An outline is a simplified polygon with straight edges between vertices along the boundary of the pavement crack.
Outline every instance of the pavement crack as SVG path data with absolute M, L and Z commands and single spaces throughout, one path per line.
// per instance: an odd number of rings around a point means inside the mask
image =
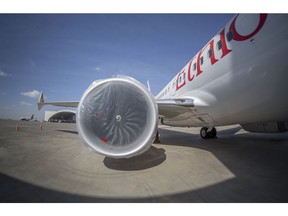
M 147 192 L 148 192 L 150 197 L 152 198 L 153 202 L 156 202 L 156 200 L 148 184 L 141 178 L 140 179 L 142 183 L 145 187 Z

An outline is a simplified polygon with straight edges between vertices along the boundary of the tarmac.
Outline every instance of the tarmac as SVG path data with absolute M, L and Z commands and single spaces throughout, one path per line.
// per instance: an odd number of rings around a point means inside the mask
M 177 203 L 288 203 L 288 133 L 274 134 L 247 133 L 238 125 L 217 128 L 218 132 L 218 139 L 202 140 L 199 134 L 200 128 L 176 128 L 165 126 L 160 126 L 161 144 L 153 144 L 150 150 L 143 155 L 128 159 L 111 159 L 93 152 L 86 148 L 79 139 L 75 124 L 61 123 L 20 122 L 11 120 L 0 120 L 0 203 L 7 203 L 104 203 L 165 203 L 169 202 Z M 19 131 L 16 130 L 16 126 L 19 122 Z

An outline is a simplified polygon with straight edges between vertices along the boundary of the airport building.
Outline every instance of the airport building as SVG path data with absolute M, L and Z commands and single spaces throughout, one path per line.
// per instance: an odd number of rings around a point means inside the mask
M 49 122 L 67 123 L 75 123 L 76 121 L 76 111 L 70 110 L 62 110 L 58 111 L 45 111 L 45 114 L 44 121 Z

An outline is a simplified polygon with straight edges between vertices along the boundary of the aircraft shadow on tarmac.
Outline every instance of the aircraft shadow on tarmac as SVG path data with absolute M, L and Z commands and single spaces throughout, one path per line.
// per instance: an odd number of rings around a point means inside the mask
M 151 147 L 148 151 L 143 154 L 131 158 L 117 159 L 106 157 L 105 158 L 103 162 L 106 167 L 110 169 L 126 171 L 133 171 L 146 169 L 154 167 L 159 165 L 166 160 L 165 150 L 161 148 L 157 148 L 153 146 L 151 146 Z M 58 129 L 57 131 L 63 132 L 65 133 L 78 134 L 78 131 Z
M 202 188 L 173 194 L 143 198 L 124 198 L 94 197 L 71 194 L 41 187 L 14 178 L 0 172 L 0 202 L 9 203 L 36 203 L 40 202 L 53 203 L 65 203 L 114 202 L 118 203 L 127 202 L 183 202 L 187 202 L 191 203 L 196 202 L 223 203 L 237 202 L 238 203 L 262 203 L 266 202 L 271 203 L 284 203 L 288 202 L 288 176 L 287 172 L 288 168 L 288 133 L 277 135 L 262 135 L 249 133 L 233 135 L 236 130 L 219 131 L 219 138 L 211 140 L 202 140 L 199 135 L 181 132 L 175 132 L 170 136 L 168 130 L 161 129 L 161 138 L 164 145 L 177 145 L 194 148 L 202 149 L 210 152 L 230 170 L 236 176 L 234 178 Z M 123 170 L 145 169 L 152 165 L 141 164 L 133 168 L 127 167 L 127 163 L 141 158 L 128 159 L 122 161 L 105 158 L 103 164 L 112 169 Z M 148 158 L 149 158 L 155 163 L 164 163 L 166 156 L 164 150 L 153 147 Z M 154 161 L 153 154 L 159 158 Z M 176 143 L 174 136 L 177 137 Z M 119 161 L 120 165 L 115 164 Z
M 77 131 L 65 130 L 61 130 L 63 129 L 59 130 L 61 129 L 56 130 L 58 131 L 66 133 L 77 134 L 79 133 Z
M 105 157 L 104 161 L 103 162 L 106 167 L 110 169 L 126 171 L 133 171 L 146 169 L 154 167 L 159 165 L 166 160 L 165 150 L 161 148 L 157 148 L 153 146 L 148 151 L 141 155 L 130 158 L 124 159 L 117 159 Z
M 103 162 L 107 168 L 116 170 L 129 171 L 141 170 L 151 168 L 159 165 L 166 160 L 165 150 L 162 148 L 157 148 L 153 146 L 148 151 L 141 155 L 126 159 L 117 159 L 106 157 L 105 158 Z M 237 127 L 235 128 L 228 129 L 219 133 L 221 135 L 225 133 L 226 134 L 234 134 L 239 131 L 242 127 Z M 175 145 L 174 143 L 172 144 L 172 142 L 168 140 L 165 140 L 165 144 L 168 144 Z M 160 129 L 161 133 L 162 132 L 166 129 Z M 180 134 L 184 134 L 181 131 Z M 191 136 L 191 134 L 188 135 Z

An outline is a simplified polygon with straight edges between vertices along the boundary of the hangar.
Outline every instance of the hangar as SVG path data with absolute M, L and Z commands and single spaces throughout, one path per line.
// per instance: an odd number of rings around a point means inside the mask
M 65 122 L 66 123 L 75 123 L 76 121 L 76 111 L 70 110 L 61 110 L 59 111 L 45 111 L 45 116 L 44 121 L 51 122 L 56 122 L 61 123 Z

